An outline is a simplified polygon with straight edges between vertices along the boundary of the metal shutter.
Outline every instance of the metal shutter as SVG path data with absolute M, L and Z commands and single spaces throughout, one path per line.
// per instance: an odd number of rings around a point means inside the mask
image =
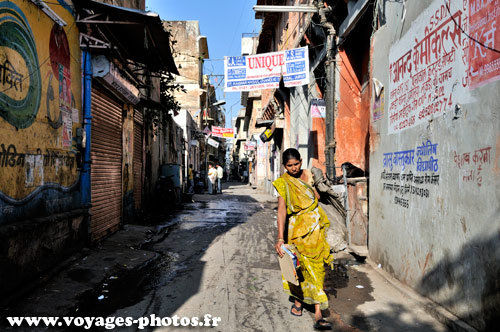
M 121 105 L 98 90 L 92 88 L 92 118 L 91 151 L 92 164 L 91 165 L 91 192 L 92 200 L 90 229 L 91 233 L 92 241 L 99 240 L 112 233 L 118 229 L 121 221 L 122 199 L 122 116 Z
M 134 190 L 133 192 L 135 208 L 136 213 L 141 211 L 142 205 L 142 198 L 143 176 L 143 116 L 141 112 L 137 110 L 134 110 L 134 145 L 133 163 L 134 185 Z

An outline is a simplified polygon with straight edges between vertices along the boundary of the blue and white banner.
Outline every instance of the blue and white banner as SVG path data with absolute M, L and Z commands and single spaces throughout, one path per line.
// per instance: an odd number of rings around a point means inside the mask
M 277 52 L 260 54 L 248 56 L 225 57 L 224 63 L 225 85 L 224 91 L 228 92 L 235 91 L 248 91 L 272 88 L 278 88 L 281 77 L 282 75 L 285 86 L 288 87 L 304 85 L 309 83 L 309 68 L 308 47 L 294 49 Z

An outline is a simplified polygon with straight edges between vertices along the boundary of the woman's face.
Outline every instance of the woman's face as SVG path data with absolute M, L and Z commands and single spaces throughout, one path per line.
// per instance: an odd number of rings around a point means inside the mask
M 293 159 L 289 159 L 284 165 L 285 168 L 290 175 L 295 176 L 299 174 L 301 169 L 302 161 L 302 160 Z

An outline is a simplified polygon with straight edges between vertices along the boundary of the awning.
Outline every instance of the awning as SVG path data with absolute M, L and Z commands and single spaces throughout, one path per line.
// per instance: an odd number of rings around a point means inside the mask
M 157 102 L 151 99 L 147 99 L 143 97 L 142 97 L 139 102 L 136 106 L 139 107 L 143 107 L 151 109 L 153 109 L 161 111 L 165 113 L 167 113 L 171 110 L 169 110 L 159 102 Z M 172 110 L 173 114 L 173 116 L 177 116 L 179 113 L 178 111 Z
M 150 12 L 111 5 L 91 0 L 73 0 L 78 16 L 77 24 L 81 32 L 88 35 L 92 38 L 102 40 L 102 36 L 92 28 L 92 24 L 98 27 L 112 47 L 116 47 L 120 54 L 125 58 L 146 65 L 152 72 L 157 71 L 164 70 L 177 75 L 179 74 L 175 64 L 170 46 L 169 35 L 164 29 L 162 22 L 158 14 Z
M 260 127 L 266 127 L 272 125 L 274 123 L 275 119 L 273 119 L 265 120 L 261 118 L 257 118 L 256 121 L 255 127 L 259 128 Z
M 151 99 L 147 99 L 143 97 L 142 97 L 137 105 L 139 107 L 143 107 L 151 109 L 154 109 L 165 112 L 165 113 L 169 111 L 162 105 L 162 104 Z
M 339 31 L 338 35 L 342 42 L 352 30 L 353 30 L 357 23 L 365 13 L 367 9 L 370 2 L 369 0 L 362 0 L 355 2 L 351 9 L 348 4 L 348 11 L 349 9 L 348 15 L 342 23 L 340 27 L 339 26 Z

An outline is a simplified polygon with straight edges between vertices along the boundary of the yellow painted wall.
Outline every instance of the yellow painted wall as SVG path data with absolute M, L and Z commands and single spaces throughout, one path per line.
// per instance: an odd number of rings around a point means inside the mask
M 1 1 L 0 7 L 0 198 L 18 201 L 25 199 L 37 189 L 46 187 L 67 188 L 77 183 L 78 177 L 75 135 L 82 123 L 81 82 L 81 53 L 78 39 L 79 35 L 73 15 L 64 6 L 53 3 L 47 3 L 57 15 L 67 23 L 61 30 L 55 22 L 30 1 Z

